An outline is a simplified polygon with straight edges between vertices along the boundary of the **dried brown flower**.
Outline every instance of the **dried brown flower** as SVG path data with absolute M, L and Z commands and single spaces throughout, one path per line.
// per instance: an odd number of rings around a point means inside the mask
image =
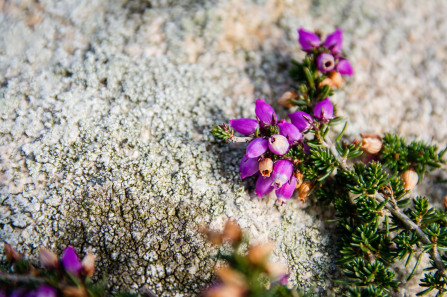
M 408 169 L 402 173 L 402 178 L 404 182 L 404 189 L 406 190 L 410 190 L 410 191 L 415 187 L 418 182 L 418 175 L 414 170 L 410 169 Z
M 259 170 L 262 176 L 267 177 L 269 177 L 273 169 L 273 162 L 270 158 L 266 158 L 259 162 Z

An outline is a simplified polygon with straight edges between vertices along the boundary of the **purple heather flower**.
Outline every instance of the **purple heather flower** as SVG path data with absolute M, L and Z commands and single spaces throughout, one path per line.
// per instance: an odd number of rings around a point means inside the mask
M 326 39 L 325 40 L 323 45 L 327 48 L 333 53 L 335 54 L 340 52 L 341 51 L 343 35 L 343 31 L 340 29 L 335 30 L 332 34 L 328 35 Z
M 331 71 L 334 69 L 335 65 L 334 57 L 331 54 L 327 53 L 322 53 L 318 56 L 317 61 L 317 69 L 324 73 L 327 72 Z
M 300 28 L 298 31 L 299 37 L 298 41 L 304 51 L 311 51 L 315 48 L 319 47 L 321 43 L 321 41 L 318 35 Z
M 299 130 L 299 131 L 304 132 L 308 131 L 311 127 L 313 122 L 313 120 L 311 116 L 305 112 L 301 111 L 299 111 L 289 114 L 289 118 L 291 119 L 292 124 L 296 126 Z
M 44 286 L 39 287 L 35 293 L 34 296 L 37 297 L 56 297 L 57 293 L 55 289 L 52 287 L 46 285 L 42 285 Z
M 253 175 L 258 172 L 259 168 L 259 164 L 257 160 L 257 158 L 249 158 L 243 157 L 240 164 L 240 168 L 239 170 L 241 175 L 241 179 L 245 179 L 245 178 Z
M 248 135 L 255 132 L 256 130 L 259 126 L 258 121 L 254 119 L 250 119 L 242 118 L 240 119 L 236 119 L 230 120 L 230 126 L 237 132 L 244 135 Z
M 269 142 L 268 140 L 261 137 L 258 137 L 251 141 L 247 147 L 245 157 L 248 158 L 256 158 L 260 156 L 266 152 L 268 150 Z
M 289 181 L 287 182 L 280 188 L 275 191 L 278 200 L 283 201 L 288 200 L 293 194 L 294 193 L 297 181 L 295 177 L 295 176 L 292 175 Z
M 67 246 L 64 251 L 61 260 L 63 266 L 65 270 L 75 275 L 79 275 L 80 272 L 82 268 L 81 262 L 75 251 L 73 247 L 69 246 Z
M 266 194 L 271 192 L 274 189 L 272 185 L 272 180 L 273 182 L 272 176 L 268 177 L 264 177 L 261 175 L 259 175 L 258 179 L 257 179 L 255 191 L 258 196 L 261 197 Z
M 293 173 L 293 163 L 287 160 L 278 160 L 274 165 L 272 177 L 273 178 L 272 185 L 275 189 L 279 189 L 280 188 L 286 183 L 289 181 Z
M 290 275 L 289 273 L 285 274 L 284 274 L 279 277 L 279 283 L 282 285 L 287 285 Z
M 283 120 L 281 120 L 278 124 L 279 130 L 281 135 L 285 136 L 288 139 L 289 143 L 293 143 L 302 140 L 303 136 L 296 126 Z
M 289 142 L 285 136 L 276 134 L 270 137 L 268 141 L 268 147 L 272 153 L 279 155 L 283 155 L 287 153 L 289 149 L 290 145 Z
M 353 75 L 354 71 L 352 66 L 350 62 L 349 61 L 345 59 L 341 59 L 337 64 L 336 69 L 341 75 L 345 75 L 349 76 Z
M 255 113 L 262 127 L 269 126 L 277 123 L 277 116 L 274 110 L 269 104 L 265 103 L 264 99 L 256 99 Z
M 333 118 L 333 105 L 329 99 L 329 97 L 325 98 L 327 99 L 321 101 L 316 104 L 314 110 L 314 114 L 315 118 L 316 118 L 323 121 L 323 122 L 327 122 L 331 119 Z

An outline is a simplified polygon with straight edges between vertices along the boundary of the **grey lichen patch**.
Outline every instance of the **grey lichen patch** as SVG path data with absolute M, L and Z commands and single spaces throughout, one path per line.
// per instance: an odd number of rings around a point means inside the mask
M 63 231 L 57 243 L 59 247 L 70 243 L 83 250 L 88 249 L 98 256 L 98 269 L 109 276 L 115 290 L 129 288 L 137 289 L 145 285 L 158 292 L 177 292 L 179 294 L 198 293 L 211 279 L 213 264 L 209 247 L 197 233 L 197 219 L 203 216 L 203 210 L 185 207 L 184 203 L 175 203 L 168 200 L 161 202 L 144 193 L 132 193 L 130 188 L 124 188 L 122 184 L 110 182 L 96 183 L 91 182 L 77 189 L 73 198 L 67 202 L 68 210 L 64 215 L 66 219 L 58 225 Z M 159 296 L 170 296 L 170 293 L 166 293 Z

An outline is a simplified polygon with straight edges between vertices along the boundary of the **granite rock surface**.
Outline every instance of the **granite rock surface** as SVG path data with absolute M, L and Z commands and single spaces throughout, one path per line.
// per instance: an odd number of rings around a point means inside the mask
M 345 30 L 344 49 L 355 67 L 356 74 L 334 98 L 339 112 L 351 120 L 347 136 L 353 138 L 361 132 L 382 133 L 392 131 L 446 145 L 447 111 L 447 1 L 353 1 L 229 0 L 225 1 L 63 0 L 0 0 L 0 165 L 0 238 L 34 256 L 41 245 L 60 251 L 68 244 L 75 246 L 80 254 L 90 251 L 97 255 L 99 270 L 108 274 L 115 290 L 149 288 L 159 296 L 195 296 L 212 281 L 214 248 L 198 234 L 198 225 L 209 224 L 219 230 L 227 217 L 236 219 L 254 242 L 272 240 L 276 243 L 274 259 L 290 266 L 292 283 L 302 288 L 312 288 L 324 295 L 336 273 L 333 227 L 323 221 L 333 215 L 316 203 L 291 201 L 282 207 L 271 197 L 258 200 L 253 193 L 253 180 L 241 181 L 238 175 L 239 159 L 245 149 L 242 145 L 217 144 L 209 134 L 210 126 L 233 118 L 253 116 L 254 100 L 260 97 L 275 106 L 276 100 L 291 85 L 286 69 L 291 58 L 301 59 L 296 30 L 300 26 L 329 33 L 337 26 Z M 431 193 L 439 201 L 446 191 L 441 188 Z M 401 294 L 413 294 L 409 283 Z

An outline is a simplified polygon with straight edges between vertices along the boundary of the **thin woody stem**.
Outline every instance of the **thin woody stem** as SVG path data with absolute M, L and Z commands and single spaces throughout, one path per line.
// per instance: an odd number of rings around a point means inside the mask
M 336 159 L 340 165 L 341 168 L 345 170 L 347 170 L 349 167 L 346 162 L 346 161 L 347 160 L 340 156 L 335 146 L 329 138 L 325 138 L 323 141 L 323 144 L 330 149 L 330 150 L 332 154 Z
M 25 275 L 9 274 L 1 274 L 0 276 L 0 280 L 3 279 L 8 281 L 17 282 L 33 282 L 44 283 L 47 281 L 43 278 L 37 277 L 29 275 Z
M 385 207 L 409 229 L 414 230 L 421 239 L 422 243 L 429 245 L 433 243 L 417 224 L 415 223 L 406 215 L 400 210 L 387 203 Z M 443 277 L 447 278 L 447 274 L 445 268 L 445 266 L 442 261 L 439 253 L 437 249 L 435 245 L 429 252 L 436 266 Z M 380 193 L 376 192 L 374 197 L 377 201 L 382 202 L 386 200 Z
M 251 141 L 252 139 L 253 141 L 253 137 L 241 137 L 233 136 L 230 138 L 226 139 L 226 142 L 233 143 L 243 143 L 243 142 L 247 143 Z
M 387 202 L 385 206 L 389 211 L 407 227 L 407 229 L 414 230 L 424 244 L 429 245 L 433 244 L 433 243 L 426 234 L 422 231 L 420 227 L 415 223 L 406 215 L 398 208 L 393 206 L 390 202 Z M 429 252 L 433 261 L 439 272 L 444 278 L 447 278 L 447 274 L 445 266 L 443 263 L 440 255 L 435 244 L 433 248 Z M 344 170 L 351 168 L 347 164 L 345 159 L 341 157 L 337 150 L 335 146 L 329 138 L 324 139 L 324 143 L 330 150 L 339 163 L 341 168 Z M 380 193 L 376 192 L 374 196 L 375 199 L 380 202 L 387 201 Z

